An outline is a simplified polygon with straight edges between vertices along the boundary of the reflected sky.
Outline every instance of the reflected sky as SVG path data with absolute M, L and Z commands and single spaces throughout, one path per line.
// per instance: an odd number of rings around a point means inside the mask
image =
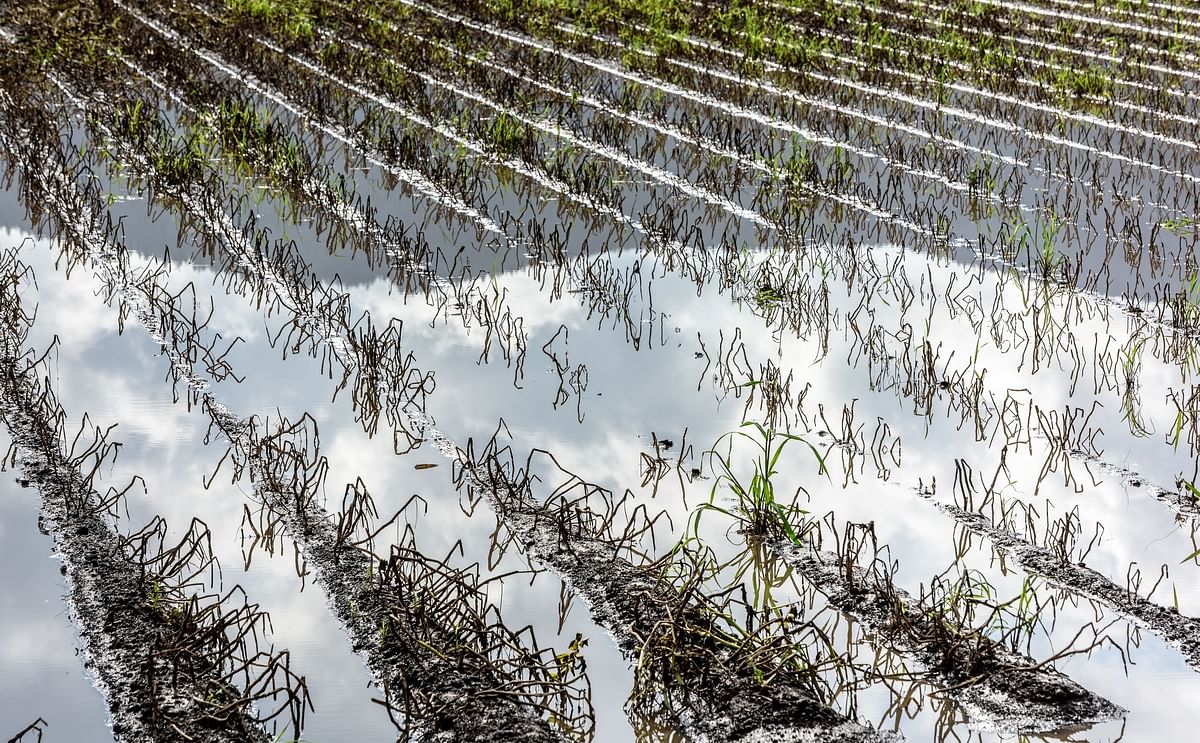
M 224 451 L 202 445 L 207 426 L 197 413 L 189 414 L 182 403 L 173 403 L 170 385 L 164 381 L 166 365 L 149 336 L 135 326 L 123 337 L 117 337 L 114 311 L 102 302 L 85 273 L 76 274 L 68 281 L 54 271 L 50 246 L 42 243 L 22 254 L 37 273 L 40 292 L 52 291 L 61 301 L 40 304 L 39 315 L 29 342 L 34 347 L 44 347 L 55 334 L 62 340 L 61 351 L 53 356 L 51 377 L 70 420 L 78 420 L 85 410 L 100 425 L 119 424 L 116 435 L 123 445 L 116 464 L 100 478 L 101 486 L 125 484 L 135 474 L 146 479 L 147 493 L 136 492 L 129 500 L 127 525 L 143 525 L 155 515 L 164 516 L 177 538 L 195 516 L 207 523 L 214 536 L 214 549 L 223 570 L 221 586 L 226 590 L 238 583 L 270 615 L 272 632 L 265 642 L 290 650 L 293 671 L 306 677 L 312 696 L 320 703 L 308 719 L 307 734 L 314 740 L 336 739 L 345 729 L 355 729 L 362 740 L 394 740 L 393 728 L 382 707 L 372 703 L 370 678 L 326 608 L 324 594 L 310 579 L 301 592 L 289 543 L 278 559 L 259 558 L 251 571 L 244 571 L 240 528 L 246 499 L 238 486 L 223 478 L 208 490 L 202 486 Z M 95 323 L 76 322 L 83 317 Z
M 800 448 L 785 460 L 780 486 L 805 485 L 815 514 L 834 507 L 842 520 L 875 520 L 880 537 L 900 559 L 899 585 L 917 585 L 955 560 L 947 521 L 910 490 L 919 478 L 946 476 L 948 445 L 958 458 L 977 459 L 981 468 L 995 460 L 991 443 L 972 441 L 946 420 L 913 416 L 903 396 L 872 388 L 870 376 L 835 364 L 846 349 L 821 350 L 815 341 L 779 337 L 747 303 L 713 302 L 687 282 L 669 277 L 655 278 L 655 301 L 671 310 L 657 321 L 664 339 L 633 353 L 622 334 L 577 302 L 542 303 L 539 284 L 528 276 L 513 272 L 497 279 L 528 335 L 525 371 L 515 386 L 513 369 L 496 358 L 480 364 L 481 333 L 439 317 L 423 303 L 398 297 L 382 280 L 365 285 L 353 294 L 360 308 L 405 321 L 405 338 L 439 382 L 429 410 L 440 428 L 459 441 L 487 437 L 503 417 L 516 441 L 550 448 L 566 468 L 611 488 L 639 487 L 643 453 L 653 453 L 650 435 L 692 445 L 686 465 L 703 465 L 702 452 L 744 418 L 747 389 L 728 389 L 703 356 L 724 344 L 723 328 L 739 328 L 750 373 L 765 359 L 813 384 L 804 404 L 812 416 L 810 438 L 820 443 L 817 405 L 833 413 L 840 401 L 856 400 L 859 420 L 885 419 L 903 442 L 903 462 L 885 483 L 873 470 L 846 485 L 842 471 L 820 479 Z M 97 421 L 119 421 L 124 451 L 108 482 L 136 473 L 146 478 L 151 493 L 130 503 L 134 523 L 159 513 L 177 527 L 199 514 L 218 535 L 226 582 L 239 582 L 273 615 L 274 640 L 315 671 L 306 673 L 318 705 L 305 737 L 321 741 L 353 728 L 361 739 L 387 739 L 390 726 L 372 704 L 366 674 L 324 609 L 324 598 L 310 581 L 300 593 L 289 546 L 273 559 L 258 554 L 249 572 L 243 572 L 241 515 L 248 485 L 200 486 L 222 452 L 202 445 L 204 419 L 172 401 L 164 362 L 150 340 L 134 327 L 118 338 L 111 308 L 106 308 L 86 275 L 77 272 L 69 280 L 54 269 L 48 244 L 27 247 L 26 259 L 35 264 L 43 300 L 32 344 L 38 347 L 57 334 L 63 344 L 54 359 L 54 377 L 69 411 L 88 410 Z M 241 413 L 314 414 L 332 465 L 331 483 L 349 482 L 361 474 L 387 511 L 419 492 L 431 505 L 419 519 L 421 548 L 438 556 L 463 539 L 468 561 L 484 559 L 493 522 L 486 513 L 464 519 L 445 464 L 428 450 L 397 458 L 384 438 L 367 439 L 349 413 L 347 401 L 331 402 L 332 387 L 312 358 L 283 359 L 265 344 L 279 320 L 263 320 L 249 303 L 235 297 L 220 302 L 211 330 L 247 340 L 231 357 L 247 384 L 217 383 L 217 396 Z M 1104 543 L 1090 563 L 1117 579 L 1131 560 L 1153 565 L 1188 547 L 1187 536 L 1159 504 L 1101 477 L 1082 496 L 1071 487 L 1044 482 L 1036 494 L 1110 525 Z M 1109 652 L 1063 665 L 1079 682 L 1133 710 L 1128 729 L 1171 735 L 1171 717 L 1154 714 L 1156 696 L 1143 691 L 1170 683 L 1180 694 L 1200 691 L 1174 652 L 1147 636 L 1127 677 Z M 562 636 L 579 631 L 592 638 L 588 654 L 601 722 L 600 740 L 628 740 L 619 712 L 628 688 L 628 669 L 578 605 L 572 610 Z M 553 628 L 546 614 L 559 601 L 556 580 L 506 583 L 502 606 L 511 624 Z M 713 484 L 684 479 L 683 493 L 666 488 L 655 502 L 680 525 Z M 559 383 L 554 354 L 588 366 L 588 386 L 557 406 Z M 1009 460 L 1016 495 L 1035 496 L 1029 482 L 1042 462 L 1032 453 Z M 214 291 L 209 269 L 179 265 L 171 276 L 175 287 L 193 280 L 202 293 Z M 887 696 L 869 692 L 859 697 L 860 713 L 867 720 L 882 720 Z M 1064 609 L 1058 638 L 1071 634 L 1090 609 Z M 933 731 L 934 718 L 926 712 L 902 727 L 921 740 Z M 980 544 L 966 557 L 966 563 L 988 570 L 991 552 Z M 1039 400 L 1048 405 L 1062 401 L 1053 383 L 1038 386 Z M 737 548 L 725 525 L 713 523 L 710 538 Z M 1189 582 L 1175 581 L 1183 609 L 1196 599 Z M 998 354 L 989 373 L 1004 380 L 1004 355 Z M 996 577 L 997 586 L 1019 589 L 1019 577 Z M 1104 727 L 1088 740 L 1112 740 L 1119 734 Z M 1007 371 L 1014 384 L 1021 379 L 1020 369 Z M 513 555 L 497 569 L 521 564 Z
M 858 257 L 873 280 L 786 271 L 839 265 L 812 255 L 798 265 L 782 254 L 747 250 L 745 275 L 793 277 L 767 289 L 800 304 L 826 301 L 823 329 L 783 326 L 774 296 L 759 286 L 720 287 L 710 275 L 701 285 L 645 260 L 629 286 L 588 286 L 578 274 L 564 279 L 568 292 L 556 296 L 532 269 L 498 273 L 463 296 L 481 308 L 510 311 L 524 355 L 505 359 L 487 329 L 458 310 L 402 295 L 360 262 L 336 257 L 313 267 L 317 276 L 342 278 L 357 311 L 403 323 L 403 344 L 438 382 L 426 412 L 457 444 L 484 443 L 501 422 L 519 460 L 534 447 L 548 450 L 571 473 L 635 498 L 671 518 L 649 550 L 661 555 L 681 534 L 696 506 L 711 496 L 726 504 L 730 493 L 706 471 L 705 451 L 746 420 L 763 420 L 771 379 L 785 379 L 780 427 L 804 436 L 828 458 L 827 477 L 801 444 L 789 448 L 775 481 L 778 492 L 803 492 L 802 506 L 816 517 L 832 510 L 838 522 L 870 522 L 897 562 L 896 584 L 915 589 L 950 567 L 987 573 L 999 596 L 1020 592 L 1023 575 L 1001 569 L 987 544 L 974 540 L 964 549 L 952 523 L 914 490 L 938 482 L 935 498 L 949 501 L 960 464 L 985 477 L 1001 473 L 1000 498 L 1031 507 L 1030 540 L 1047 521 L 1076 508 L 1085 531 L 1105 525 L 1087 563 L 1121 585 L 1134 563 L 1153 578 L 1164 563 L 1172 572 L 1154 598 L 1200 615 L 1194 524 L 1147 494 L 1147 485 L 1168 488 L 1195 463 L 1195 451 L 1170 442 L 1177 397 L 1197 383 L 1195 368 L 1174 358 L 1151 327 L 1117 311 L 1100 296 L 1038 289 L 1016 274 L 973 269 L 884 246 L 864 248 Z M 206 417 L 173 399 L 166 361 L 151 338 L 131 324 L 118 336 L 116 312 L 101 301 L 99 284 L 84 270 L 65 276 L 48 241 L 36 240 L 22 248 L 38 277 L 39 316 L 30 343 L 39 349 L 58 336 L 51 376 L 73 421 L 85 411 L 100 425 L 118 421 L 123 455 L 103 482 L 118 485 L 136 473 L 149 488 L 129 501 L 131 524 L 162 514 L 178 531 L 197 515 L 213 529 L 226 585 L 238 583 L 273 616 L 271 641 L 292 651 L 294 669 L 307 677 L 316 705 L 305 739 L 390 740 L 394 735 L 368 678 L 311 578 L 297 577 L 293 546 L 284 539 L 273 554 L 249 553 L 243 517 L 251 488 L 224 475 L 204 488 L 224 451 L 220 443 L 205 445 Z M 412 518 L 422 550 L 437 557 L 462 544 L 461 564 L 488 563 L 495 520 L 484 506 L 466 516 L 450 463 L 428 446 L 398 457 L 388 434 L 368 438 L 319 361 L 269 344 L 290 317 L 264 314 L 249 299 L 225 294 L 211 268 L 177 257 L 168 283 L 174 292 L 192 283 L 202 306 L 211 297 L 215 311 L 208 333 L 244 340 L 228 357 L 246 383 L 227 378 L 211 389 L 240 416 L 314 416 L 330 463 L 328 503 L 336 508 L 342 486 L 361 476 L 386 515 L 419 494 L 426 504 Z M 1061 664 L 1075 679 L 1130 710 L 1124 739 L 1179 739 L 1190 724 L 1164 707 L 1167 687 L 1177 699 L 1200 700 L 1200 682 L 1158 638 L 1133 633 L 1124 619 L 1105 617 L 1132 654 L 1127 668 L 1112 647 Z M 557 625 L 561 580 L 544 575 L 505 581 L 493 597 L 514 629 L 531 624 L 544 644 L 564 645 L 577 632 L 585 635 L 598 722 L 597 741 L 627 741 L 634 735 L 621 710 L 632 682 L 629 667 L 580 603 Z M 59 662 L 57 647 L 13 641 L 3 645 L 36 700 L 98 700 L 77 666 Z M 5 576 L 6 597 L 34 597 L 36 612 L 5 602 L 6 638 L 22 638 L 22 624 L 53 623 L 74 638 L 53 598 L 62 592 L 50 559 L 47 570 Z M 2 545 L 11 564 L 43 560 L 49 546 L 32 528 L 31 492 L 7 495 Z M 1088 602 L 1065 602 L 1032 649 L 1035 658 L 1050 655 L 1096 617 Z M 143 260 L 176 240 L 172 219 L 146 223 L 144 202 L 118 202 Z M 936 704 L 903 711 L 901 728 L 913 740 L 931 739 L 938 725 Z M 701 534 L 724 557 L 744 547 L 731 523 L 705 518 Z M 859 716 L 886 726 L 892 699 L 875 687 L 858 698 Z M 628 321 L 596 310 L 588 298 L 619 288 Z M 646 485 L 646 465 L 660 457 L 672 474 L 658 491 Z M 25 220 L 11 193 L 0 201 L 0 223 L 17 226 Z M 527 567 L 516 550 L 505 553 L 485 574 Z M 1074 739 L 1116 740 L 1122 725 L 1109 723 Z M 634 276 L 634 255 L 608 257 L 617 274 Z M 7 710 L 38 709 L 14 691 L 3 696 Z M 1078 422 L 1058 446 L 1058 415 Z M 1114 465 L 1138 475 L 1140 486 L 1112 473 Z M 863 629 L 850 627 L 844 645 L 858 645 Z M 17 228 L 3 236 L 9 246 L 28 237 Z M 790 598 L 806 595 L 800 581 Z

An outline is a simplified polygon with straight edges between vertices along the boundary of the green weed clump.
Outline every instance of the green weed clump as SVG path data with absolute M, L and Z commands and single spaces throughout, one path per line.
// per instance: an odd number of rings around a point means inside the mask
M 314 10 L 312 0 L 226 0 L 234 24 L 248 22 L 257 25 L 281 39 L 291 43 L 309 41 L 314 38 Z
M 710 467 L 716 476 L 708 502 L 701 505 L 693 516 L 693 531 L 697 529 L 704 513 L 713 511 L 735 519 L 740 525 L 740 531 L 750 539 L 757 540 L 785 537 L 798 545 L 800 538 L 794 526 L 807 511 L 798 505 L 801 487 L 789 495 L 777 492 L 773 478 L 778 474 L 778 463 L 788 443 L 798 442 L 807 447 L 816 459 L 820 473 L 826 473 L 824 457 L 814 445 L 797 435 L 775 431 L 757 422 L 744 422 L 740 429 L 723 435 L 708 453 Z M 748 478 L 742 460 L 734 455 L 734 445 L 738 442 L 750 442 L 753 451 Z M 719 506 L 717 497 L 724 486 L 731 490 L 737 500 L 736 507 Z
M 238 159 L 239 169 L 246 175 L 263 172 L 271 182 L 297 187 L 313 168 L 300 142 L 288 133 L 284 127 L 246 100 L 227 99 L 221 101 L 211 115 L 210 120 L 222 148 Z
M 1074 68 L 1068 67 L 1057 70 L 1050 82 L 1063 97 L 1068 99 L 1099 98 L 1107 99 L 1111 97 L 1113 92 L 1113 82 L 1112 77 L 1108 71 L 1101 67 L 1093 65 L 1083 68 Z
M 500 113 L 487 128 L 490 148 L 499 155 L 507 157 L 517 155 L 530 146 L 533 140 L 533 134 L 523 122 L 505 113 Z
M 77 0 L 45 0 L 33 3 L 26 1 L 0 4 L 0 25 L 15 31 L 20 41 L 11 50 L 17 57 L 27 60 L 31 68 L 40 72 L 53 69 L 68 69 L 75 75 L 90 79 L 102 79 L 109 73 L 114 54 L 120 53 L 120 45 L 116 43 L 116 33 L 122 23 L 120 17 L 103 9 L 102 3 L 84 2 Z

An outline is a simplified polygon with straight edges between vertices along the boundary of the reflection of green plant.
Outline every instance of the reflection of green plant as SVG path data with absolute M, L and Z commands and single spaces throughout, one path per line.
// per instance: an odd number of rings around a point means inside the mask
M 732 576 L 727 584 L 732 585 L 748 583 L 751 591 L 750 605 L 757 611 L 770 611 L 783 609 L 773 594 L 777 589 L 790 587 L 789 593 L 797 589 L 790 566 L 781 558 L 776 550 L 758 542 L 751 544 L 725 565 L 721 566 L 722 570 L 732 570 Z
M 1122 405 L 1123 419 L 1129 424 L 1131 433 L 1140 437 L 1148 436 L 1151 432 L 1141 418 L 1137 379 L 1141 364 L 1140 356 L 1147 338 L 1137 338 L 1129 343 L 1121 352 L 1123 370 L 1125 378 L 1125 384 L 1122 396 Z
M 940 614 L 942 619 L 952 618 L 966 637 L 972 633 L 967 630 L 979 609 L 987 610 L 982 624 L 977 627 L 976 632 L 990 632 L 1000 635 L 1015 650 L 1030 639 L 1042 624 L 1038 614 L 1037 587 L 1036 579 L 1026 575 L 1020 594 L 1007 601 L 999 602 L 996 589 L 982 572 L 975 570 L 965 570 L 956 582 L 950 584 L 939 610 L 931 610 L 931 614 Z
M 1146 341 L 1145 337 L 1134 340 L 1122 350 L 1122 365 L 1127 386 L 1133 386 L 1136 382 L 1137 373 L 1140 366 L 1140 357 L 1142 349 Z
M 1175 296 L 1173 300 L 1175 326 L 1186 329 L 1200 328 L 1200 271 L 1194 271 L 1190 276 L 1186 284 Z
M 740 428 L 721 437 L 708 453 L 710 467 L 716 474 L 709 501 L 701 505 L 694 514 L 693 529 L 698 527 L 700 519 L 705 512 L 714 511 L 735 519 L 741 523 L 741 531 L 748 536 L 759 538 L 784 536 L 795 543 L 800 541 L 792 524 L 806 512 L 795 503 L 802 489 L 798 489 L 789 499 L 782 499 L 776 491 L 773 478 L 778 472 L 777 465 L 786 446 L 792 442 L 800 442 L 807 446 L 817 460 L 820 472 L 825 473 L 825 460 L 815 446 L 798 436 L 775 431 L 755 422 L 745 422 Z M 751 442 L 754 448 L 753 470 L 748 478 L 741 477 L 736 470 L 740 469 L 734 458 L 734 443 L 743 440 Z M 735 508 L 727 508 L 717 504 L 717 494 L 722 486 L 728 487 L 738 500 Z M 743 429 L 753 429 L 752 434 Z M 724 445 L 724 452 L 718 450 Z
M 797 624 L 793 607 L 776 603 L 771 592 L 792 580 L 792 571 L 776 552 L 758 540 L 729 561 L 721 562 L 712 549 L 696 537 L 683 536 L 663 563 L 662 579 L 675 588 L 676 605 L 645 634 L 635 667 L 635 689 L 653 689 L 655 694 L 666 692 L 668 706 L 672 702 L 673 690 L 690 688 L 696 678 L 711 675 L 728 680 L 752 678 L 756 684 L 767 685 L 781 677 L 806 686 L 818 681 L 813 673 L 827 661 L 845 663 L 840 656 L 811 655 L 811 650 L 830 647 L 830 642 L 816 626 Z M 748 576 L 753 596 L 752 604 L 737 598 L 734 589 Z M 703 586 L 715 584 L 725 587 L 713 592 Z
M 1194 236 L 1200 226 L 1200 221 L 1196 217 L 1184 216 L 1166 220 L 1161 223 L 1162 227 L 1176 236 L 1185 238 Z

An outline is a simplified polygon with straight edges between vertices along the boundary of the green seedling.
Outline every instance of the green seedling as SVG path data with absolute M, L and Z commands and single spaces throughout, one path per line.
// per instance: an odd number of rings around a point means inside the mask
M 511 156 L 519 152 L 529 137 L 529 133 L 525 125 L 517 119 L 505 113 L 500 113 L 491 123 L 488 130 L 489 142 L 491 149 L 502 156 Z
M 722 437 L 707 454 L 710 466 L 716 475 L 709 500 L 698 508 L 693 517 L 693 533 L 697 532 L 702 514 L 713 511 L 739 521 L 741 531 L 747 536 L 758 539 L 782 536 L 798 544 L 800 539 L 793 525 L 806 511 L 797 505 L 800 489 L 786 498 L 776 491 L 774 479 L 778 472 L 779 461 L 788 444 L 798 442 L 807 447 L 816 459 L 820 473 L 826 473 L 824 458 L 817 448 L 800 436 L 778 432 L 752 420 Z M 754 450 L 751 473 L 748 478 L 738 473 L 741 468 L 734 455 L 734 444 L 741 441 L 751 442 Z M 718 505 L 717 498 L 723 486 L 732 491 L 738 503 L 732 508 Z
M 235 20 L 248 20 L 264 26 L 272 33 L 289 42 L 311 40 L 315 36 L 313 10 L 311 0 L 227 0 L 227 6 Z
M 1059 268 L 1066 259 L 1057 253 L 1056 246 L 1056 240 L 1062 225 L 1061 221 L 1055 214 L 1049 213 L 1044 221 L 1038 220 L 1041 244 L 1040 258 L 1040 266 L 1043 276 L 1047 278 Z
M 1113 90 L 1113 80 L 1111 74 L 1104 68 L 1092 65 L 1081 69 L 1077 67 L 1064 67 L 1057 70 L 1051 82 L 1063 98 L 1070 101 L 1087 98 L 1111 98 Z
M 148 595 L 148 599 L 150 608 L 160 612 L 165 593 L 161 583 L 158 581 L 153 581 Z

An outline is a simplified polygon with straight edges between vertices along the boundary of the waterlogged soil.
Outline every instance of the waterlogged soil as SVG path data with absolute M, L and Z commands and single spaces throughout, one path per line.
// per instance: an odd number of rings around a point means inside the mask
M 58 561 L 51 557 L 52 541 L 38 530 L 40 501 L 37 490 L 18 483 L 18 476 L 10 470 L 0 482 L 3 504 L 0 513 L 0 568 L 5 591 L 1 602 L 0 632 L 4 638 L 3 663 L 6 670 L 0 690 L 0 707 L 9 738 L 26 725 L 42 719 L 46 740 L 113 740 L 103 699 L 92 686 L 92 680 L 80 662 L 78 633 L 63 605 L 65 589 Z M 7 450 L 10 440 L 7 434 L 0 436 L 0 442 Z
M 1106 52 L 1086 49 L 1033 66 L 938 88 L 923 68 L 889 57 L 869 83 L 836 54 L 803 74 L 782 60 L 747 63 L 744 30 L 683 26 L 645 52 L 641 11 L 615 2 L 612 18 L 551 20 L 536 2 L 506 14 L 497 4 L 331 3 L 295 29 L 273 16 L 220 22 L 234 4 L 113 1 L 119 27 L 99 30 L 74 9 L 58 18 L 113 54 L 70 64 L 20 11 L 5 16 L 4 73 L 28 72 L 0 89 L 5 185 L 0 201 L 1 244 L 32 271 L 13 280 L 32 320 L 26 344 L 63 409 L 63 450 L 84 418 L 121 446 L 91 481 L 100 493 L 140 477 L 102 528 L 127 534 L 160 516 L 177 539 L 199 518 L 218 563 L 188 590 L 236 594 L 271 617 L 253 640 L 264 653 L 284 652 L 307 697 L 302 730 L 276 718 L 254 734 L 308 740 L 1011 740 L 1185 740 L 1197 724 L 1200 545 L 1196 529 L 1200 432 L 1200 325 L 1190 147 L 1171 122 L 1194 113 L 1148 91 L 1196 78 L 1169 50 L 1120 68 L 1105 93 L 1066 80 L 1065 59 L 1095 66 Z M 33 569 L 0 572 L 6 677 L 0 687 L 0 736 L 41 720 L 44 740 L 131 739 L 127 697 L 92 674 L 112 633 L 77 611 L 37 514 L 52 490 L 11 465 L 0 493 L 0 559 Z M 1033 58 L 1057 44 L 1026 9 L 997 6 L 995 24 Z M 885 2 L 868 11 L 897 25 L 896 45 L 942 28 L 909 2 Z M 834 29 L 810 13 L 754 3 L 827 36 L 857 32 L 865 7 Z M 231 137 L 213 134 L 213 117 L 230 117 L 235 97 L 254 112 Z M 272 121 L 294 146 L 262 155 L 260 123 Z M 1029 104 L 1013 86 L 1077 90 Z M 1170 33 L 1200 41 L 1200 17 L 1190 14 Z M 37 626 L 59 640 L 23 642 Z M 1133 45 L 1165 45 L 1148 30 Z
M 847 555 L 796 547 L 793 543 L 776 542 L 772 547 L 834 606 L 858 619 L 870 634 L 897 653 L 910 655 L 930 673 L 941 677 L 945 693 L 959 701 L 978 727 L 991 727 L 1004 733 L 1037 728 L 1052 729 L 1071 724 L 1111 721 L 1123 717 L 1125 711 L 1087 691 L 1066 676 L 1002 646 L 990 644 L 986 638 L 952 637 L 936 642 L 921 642 L 939 636 L 942 618 L 890 583 L 885 575 L 860 569 Z

